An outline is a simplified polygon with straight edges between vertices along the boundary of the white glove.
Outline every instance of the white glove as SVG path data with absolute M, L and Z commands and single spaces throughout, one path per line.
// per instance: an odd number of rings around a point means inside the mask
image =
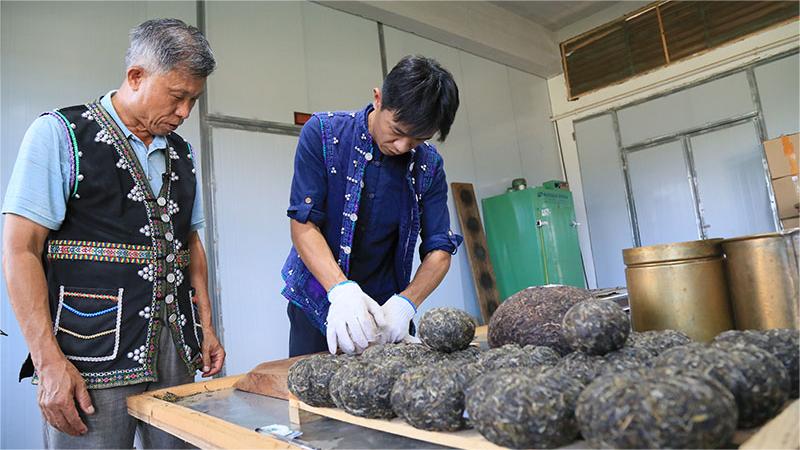
M 359 353 L 369 346 L 369 342 L 377 340 L 377 328 L 385 325 L 384 316 L 380 306 L 371 298 L 363 292 L 357 283 L 348 280 L 334 286 L 328 293 L 328 299 L 331 304 L 327 316 L 327 340 L 329 351 L 335 355 L 338 347 L 346 354 Z
M 386 324 L 380 328 L 383 342 L 390 343 L 402 342 L 415 343 L 419 343 L 419 340 L 409 334 L 409 328 L 410 322 L 416 313 L 416 307 L 410 300 L 396 293 L 381 307 Z

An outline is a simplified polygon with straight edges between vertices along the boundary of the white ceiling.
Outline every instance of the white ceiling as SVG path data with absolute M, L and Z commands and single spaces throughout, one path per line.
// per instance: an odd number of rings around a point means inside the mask
M 540 25 L 552 31 L 556 31 L 577 21 L 583 19 L 620 2 L 616 1 L 596 1 L 492 1 L 491 3 L 508 10 Z

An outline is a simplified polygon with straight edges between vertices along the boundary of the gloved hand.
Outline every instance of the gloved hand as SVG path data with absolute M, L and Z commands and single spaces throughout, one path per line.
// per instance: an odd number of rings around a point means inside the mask
M 415 343 L 419 343 L 419 340 L 409 334 L 409 325 L 416 312 L 416 306 L 408 299 L 396 293 L 381 307 L 386 324 L 380 328 L 383 342 L 390 343 L 402 342 Z
M 357 283 L 348 280 L 334 286 L 328 293 L 328 299 L 331 304 L 327 316 L 327 340 L 329 351 L 335 355 L 339 347 L 346 354 L 359 353 L 369 346 L 369 342 L 377 340 L 378 328 L 385 325 L 384 316 L 380 306 L 371 298 L 363 292 Z

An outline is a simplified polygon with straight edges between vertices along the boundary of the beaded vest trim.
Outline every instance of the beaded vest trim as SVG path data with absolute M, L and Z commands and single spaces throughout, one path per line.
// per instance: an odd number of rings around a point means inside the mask
M 156 259 L 154 250 L 148 246 L 88 241 L 53 240 L 48 243 L 47 259 L 87 260 L 130 264 L 146 264 L 155 263 Z M 190 251 L 182 250 L 176 254 L 176 265 L 180 268 L 188 267 L 190 260 Z

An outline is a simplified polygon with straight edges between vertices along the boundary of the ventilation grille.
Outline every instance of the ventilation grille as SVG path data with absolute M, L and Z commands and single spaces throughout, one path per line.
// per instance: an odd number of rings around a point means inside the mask
M 634 76 L 705 51 L 764 29 L 796 19 L 800 11 L 800 2 L 792 1 L 669 1 L 655 3 L 608 24 L 561 43 L 562 61 L 569 91 L 570 101 L 585 93 L 623 81 Z

